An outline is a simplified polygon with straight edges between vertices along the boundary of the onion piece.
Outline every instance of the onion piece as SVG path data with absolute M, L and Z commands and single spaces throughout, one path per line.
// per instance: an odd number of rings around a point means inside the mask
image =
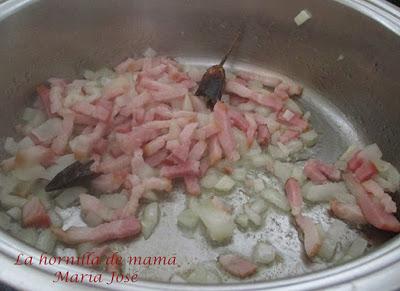
M 300 137 L 300 138 L 303 142 L 305 146 L 310 147 L 314 146 L 317 142 L 318 138 L 318 135 L 316 131 L 314 130 L 310 130 L 306 132 L 301 134 Z
M 152 202 L 145 207 L 143 211 L 141 222 L 142 226 L 142 231 L 143 235 L 146 240 L 150 237 L 159 221 L 160 212 L 158 203 L 156 202 Z
M 185 209 L 178 215 L 177 220 L 177 224 L 182 227 L 190 229 L 195 229 L 199 221 L 199 218 L 197 214 L 191 209 Z
M 82 187 L 72 187 L 65 190 L 59 195 L 54 199 L 56 205 L 63 209 L 67 208 L 75 204 L 79 199 L 79 195 L 83 193 L 87 193 L 86 189 Z
M 261 226 L 262 222 L 262 218 L 259 213 L 255 212 L 249 205 L 244 205 L 243 208 L 244 212 L 247 216 L 248 217 L 250 222 L 251 222 L 257 227 Z
M 46 253 L 51 254 L 53 251 L 55 247 L 56 243 L 56 238 L 50 229 L 45 229 L 40 233 L 36 242 L 35 247 Z
M 46 176 L 46 172 L 45 168 L 39 165 L 34 165 L 36 166 L 32 166 L 23 168 L 18 168 L 13 171 L 12 170 L 12 175 L 13 175 L 18 179 L 22 181 L 30 181 L 38 179 Z
M 218 208 L 212 203 L 210 199 L 207 198 L 202 200 L 193 200 L 191 203 L 192 210 L 198 215 L 205 226 L 208 234 L 213 241 L 220 242 L 230 240 L 233 234 L 234 226 L 233 220 L 231 215 L 225 211 Z
M 235 218 L 235 222 L 238 226 L 244 230 L 247 229 L 249 221 L 249 219 L 247 215 L 243 213 L 239 213 Z
M 6 195 L 2 194 L 0 196 L 0 203 L 3 208 L 8 209 L 15 207 L 17 207 L 21 208 L 27 201 L 27 199 L 23 198 L 14 195 L 4 194 Z
M 310 19 L 312 18 L 312 16 L 311 12 L 305 9 L 301 11 L 300 12 L 294 19 L 294 22 L 298 25 L 296 26 L 300 26 Z
M 232 173 L 232 178 L 236 180 L 241 182 L 245 181 L 247 172 L 248 171 L 244 168 L 235 168 Z
M 223 175 L 215 185 L 214 188 L 215 189 L 218 191 L 225 192 L 229 192 L 235 185 L 235 181 L 227 175 Z
M 0 212 L 0 228 L 5 229 L 3 230 L 8 230 L 11 222 L 11 217 L 5 213 L 4 212 Z
M 308 182 L 303 186 L 302 191 L 303 194 L 306 199 L 313 202 L 328 202 L 334 199 L 336 199 L 342 202 L 347 202 L 345 203 L 351 202 L 353 205 L 355 202 L 354 197 L 348 193 L 346 186 L 343 182 L 333 183 L 327 183 L 319 185 L 316 185 L 310 182 Z
M 359 236 L 352 242 L 352 244 L 351 245 L 344 256 L 341 258 L 339 262 L 346 262 L 359 257 L 363 255 L 366 250 L 368 245 L 368 241 Z
M 268 264 L 272 263 L 275 259 L 276 255 L 276 251 L 274 247 L 271 245 L 267 243 L 262 242 L 258 242 L 255 246 L 253 250 L 252 257 L 253 262 L 261 264 Z
M 16 221 L 20 221 L 22 216 L 22 212 L 21 208 L 17 207 L 12 207 L 14 208 L 10 208 L 6 213 Z
M 286 212 L 289 212 L 291 208 L 290 207 L 286 197 L 282 194 L 280 193 L 276 190 L 271 188 L 267 188 L 266 190 L 260 193 L 261 197 L 268 201 L 270 203 L 274 205 L 282 210 Z
M 201 179 L 200 183 L 202 187 L 209 189 L 214 188 L 214 187 L 221 178 L 221 173 L 214 169 L 209 169 L 204 177 Z
M 294 166 L 294 165 L 290 163 L 286 163 L 278 161 L 275 161 L 274 166 L 274 175 L 283 183 L 285 183 L 287 179 L 291 176 Z
M 199 265 L 195 267 L 195 269 L 186 277 L 186 281 L 190 283 L 205 284 L 217 284 L 222 282 L 222 281 L 216 270 L 210 270 L 205 267 L 201 265 Z
M 335 220 L 331 225 L 328 230 L 321 246 L 318 253 L 318 256 L 328 261 L 332 259 L 334 257 L 338 244 L 341 240 L 345 234 L 347 230 L 347 227 L 345 223 L 341 222 L 342 221 Z

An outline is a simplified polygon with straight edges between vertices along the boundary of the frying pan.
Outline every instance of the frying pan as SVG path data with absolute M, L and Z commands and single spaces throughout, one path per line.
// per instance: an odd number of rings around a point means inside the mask
M 35 86 L 53 75 L 73 79 L 79 77 L 84 69 L 96 69 L 106 66 L 111 67 L 129 56 L 137 56 L 150 46 L 160 54 L 178 58 L 184 63 L 205 66 L 217 63 L 239 29 L 244 27 L 242 40 L 226 64 L 228 69 L 244 69 L 262 73 L 268 71 L 287 76 L 306 86 L 299 103 L 312 114 L 312 124 L 322 136 L 312 155 L 331 163 L 352 143 L 364 145 L 375 141 L 382 150 L 385 159 L 400 168 L 400 156 L 397 151 L 400 147 L 400 81 L 400 11 L 389 3 L 377 0 L 268 0 L 231 1 L 227 0 L 135 0 L 131 1 L 115 0 L 82 1 L 74 0 L 10 0 L 0 5 L 0 121 L 0 137 L 14 135 L 13 125 L 22 108 L 31 103 Z M 163 215 L 159 225 L 149 240 L 139 239 L 115 246 L 125 255 L 176 256 L 179 264 L 175 266 L 157 266 L 139 269 L 141 278 L 134 286 L 144 290 L 197 290 L 200 286 L 163 283 L 176 271 L 182 271 L 197 263 L 215 261 L 217 254 L 229 249 L 248 255 L 255 240 L 266 239 L 279 246 L 280 263 L 262 270 L 252 280 L 239 282 L 226 277 L 227 284 L 215 286 L 201 286 L 205 290 L 303 290 L 332 288 L 374 290 L 378 288 L 393 289 L 400 286 L 397 276 L 400 269 L 400 238 L 376 231 L 367 234 L 373 246 L 366 256 L 337 267 L 321 264 L 310 264 L 304 257 L 297 233 L 287 218 L 272 211 L 268 216 L 265 228 L 249 235 L 237 233 L 232 244 L 225 246 L 210 246 L 200 234 L 185 234 L 176 228 L 176 216 L 184 207 L 184 196 L 178 188 L 161 205 Z M 40 252 L 2 232 L 0 236 L 0 279 L 17 288 L 34 290 L 63 289 L 65 285 L 51 283 L 55 271 L 86 272 L 80 268 L 68 266 L 22 267 L 13 264 L 18 253 L 33 255 L 36 263 Z M 292 19 L 303 9 L 311 10 L 313 18 L 299 28 Z M 324 208 L 315 208 L 310 213 L 326 225 L 331 219 Z M 63 217 L 77 223 L 80 219 L 78 209 L 70 209 Z M 97 287 L 119 290 L 130 289 L 126 284 L 103 285 Z M 82 289 L 89 286 L 70 284 L 67 289 Z M 68 254 L 71 250 L 59 247 L 57 254 Z

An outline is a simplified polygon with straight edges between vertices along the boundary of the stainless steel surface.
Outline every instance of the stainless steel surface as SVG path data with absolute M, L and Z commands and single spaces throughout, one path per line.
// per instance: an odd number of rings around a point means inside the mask
M 150 46 L 160 53 L 180 58 L 187 63 L 207 65 L 217 62 L 241 25 L 246 25 L 243 40 L 228 62 L 231 67 L 263 71 L 269 70 L 286 75 L 304 84 L 306 88 L 301 102 L 313 115 L 312 123 L 322 135 L 314 155 L 332 162 L 349 143 L 378 142 L 386 158 L 400 168 L 400 157 L 397 153 L 400 143 L 400 99 L 396 95 L 400 90 L 400 84 L 397 79 L 400 74 L 400 13 L 398 9 L 382 1 L 339 0 L 335 1 L 301 0 L 242 1 L 214 0 L 197 1 L 193 0 L 98 1 L 26 1 L 10 0 L 0 5 L 0 88 L 2 105 L 0 109 L 0 137 L 12 134 L 12 124 L 22 107 L 30 102 L 35 85 L 52 76 L 75 78 L 86 68 L 92 69 L 114 65 L 128 56 L 137 55 Z M 289 226 L 288 219 L 278 213 L 270 213 L 267 218 L 266 231 L 255 232 L 255 238 L 268 238 L 279 247 L 286 267 L 281 263 L 261 271 L 257 279 L 261 282 L 217 286 L 222 290 L 279 288 L 285 290 L 324 289 L 335 286 L 350 289 L 376 290 L 376 284 L 391 289 L 400 288 L 400 283 L 393 271 L 400 269 L 400 239 L 394 238 L 362 258 L 345 265 L 313 273 L 319 266 L 309 266 L 300 255 L 300 243 L 293 228 Z M 121 250 L 127 253 L 157 255 L 177 255 L 184 263 L 178 269 L 184 270 L 189 262 L 213 260 L 224 248 L 237 249 L 247 255 L 254 239 L 238 232 L 232 245 L 210 249 L 200 234 L 196 240 L 184 237 L 176 227 L 174 217 L 183 208 L 184 198 L 178 191 L 162 206 L 166 215 L 150 240 L 145 243 L 141 238 Z M 0 269 L 0 279 L 21 287 L 33 289 L 62 288 L 66 286 L 50 283 L 56 270 L 60 270 L 59 266 L 49 267 L 42 270 L 11 265 L 19 251 L 39 255 L 37 251 L 3 233 L 0 237 L 0 261 L 9 267 Z M 136 288 L 183 290 L 191 287 L 140 280 Z M 300 27 L 295 26 L 293 18 L 304 7 L 312 12 L 314 18 Z M 167 278 L 172 269 L 154 269 L 143 272 L 158 281 Z M 325 224 L 328 219 L 323 210 L 318 208 L 313 211 L 322 215 Z M 274 232 L 277 226 L 272 221 L 274 217 L 285 233 Z M 124 289 L 124 286 L 113 284 L 104 288 Z M 204 289 L 215 290 L 216 286 L 209 286 Z M 37 287 L 32 285 L 32 281 L 40 282 Z M 278 276 L 280 280 L 268 280 Z M 292 277 L 303 273 L 308 275 Z

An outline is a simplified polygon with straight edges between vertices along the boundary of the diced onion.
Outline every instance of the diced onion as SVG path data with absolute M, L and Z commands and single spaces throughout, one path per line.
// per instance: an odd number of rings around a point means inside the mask
M 352 243 L 345 255 L 341 260 L 341 262 L 345 262 L 359 257 L 364 254 L 368 245 L 368 242 L 364 239 L 363 238 L 358 236 Z
M 0 228 L 5 229 L 3 230 L 7 230 L 9 228 L 11 221 L 11 217 L 5 213 L 4 212 L 0 212 Z
M 279 162 L 281 161 L 275 161 L 274 166 L 274 173 L 277 178 L 283 183 L 285 183 L 287 179 L 291 176 L 293 169 L 293 164 L 289 163 Z
M 153 202 L 149 204 L 144 208 L 144 209 L 141 221 L 142 227 L 142 231 L 143 235 L 146 240 L 150 237 L 159 221 L 159 216 L 160 212 L 159 207 L 157 202 Z
M 247 170 L 244 168 L 235 168 L 232 173 L 232 178 L 236 180 L 237 181 L 244 181 L 246 178 Z
M 242 229 L 247 229 L 249 221 L 249 219 L 247 215 L 243 213 L 238 214 L 235 218 L 235 223 L 239 225 Z
M 259 198 L 258 198 L 253 202 L 252 202 L 250 207 L 251 209 L 252 210 L 258 214 L 262 214 L 263 213 L 267 210 L 268 206 L 264 200 L 265 199 Z
M 266 243 L 260 242 L 258 242 L 254 248 L 252 254 L 252 258 L 255 263 L 265 264 L 269 264 L 274 261 L 276 256 L 276 252 L 275 248 L 271 245 Z
M 200 183 L 202 187 L 209 189 L 213 188 L 221 178 L 221 173 L 220 173 L 214 169 L 209 169 L 206 174 L 201 180 Z
M 46 253 L 51 254 L 53 251 L 55 247 L 56 243 L 56 239 L 51 230 L 50 229 L 46 229 L 41 232 L 36 242 L 35 247 Z
M 23 207 L 23 206 L 27 201 L 27 199 L 23 198 L 13 195 L 6 194 L 2 194 L 1 196 L 0 194 L 0 203 L 5 209 L 9 209 L 15 207 Z
M 256 212 L 248 205 L 245 205 L 243 206 L 244 212 L 248 217 L 251 222 L 256 226 L 260 226 L 262 223 L 262 217 Z
M 225 175 L 215 184 L 214 189 L 215 189 L 222 192 L 229 192 L 235 185 L 235 181 L 227 175 Z
M 56 205 L 63 209 L 67 208 L 73 205 L 78 201 L 79 197 L 80 194 L 88 192 L 85 188 L 81 187 L 72 187 L 65 190 L 59 195 L 54 199 Z
M 344 195 L 351 196 L 348 192 L 346 187 L 343 182 L 333 183 L 327 183 L 319 185 L 315 185 L 309 181 L 302 189 L 303 196 L 309 201 L 318 202 L 328 202 L 334 199 L 341 199 Z
M 301 134 L 300 137 L 300 138 L 303 142 L 305 146 L 310 147 L 314 146 L 316 143 L 318 139 L 318 135 L 315 130 L 310 130 L 306 132 Z
M 150 47 L 149 47 L 143 52 L 143 56 L 145 57 L 152 58 L 156 56 L 157 54 L 157 52 L 153 49 Z
M 6 213 L 16 221 L 20 221 L 21 220 L 22 212 L 21 208 L 17 207 L 12 207 L 14 208 L 10 208 Z
M 260 194 L 262 198 L 263 198 L 277 207 L 284 211 L 288 212 L 290 209 L 287 199 L 284 195 L 280 193 L 276 190 L 271 188 L 267 188 L 267 189 L 261 192 Z
M 199 218 L 197 214 L 190 209 L 185 209 L 178 215 L 177 220 L 178 225 L 185 228 L 192 229 L 196 228 L 197 225 L 199 221 Z
M 307 10 L 302 10 L 294 19 L 294 20 L 298 27 L 299 26 L 300 26 L 310 19 L 312 18 L 312 13 Z
M 193 200 L 191 204 L 193 211 L 198 215 L 205 226 L 208 234 L 213 241 L 222 242 L 230 239 L 233 235 L 234 225 L 233 220 L 230 214 L 225 211 L 218 208 L 214 206 L 212 202 L 208 198 L 201 201 Z
M 216 271 L 217 270 L 209 270 L 203 266 L 199 265 L 187 276 L 186 281 L 190 283 L 194 283 L 201 284 L 201 283 L 206 284 L 216 284 L 221 283 L 221 279 Z
M 346 224 L 340 221 L 335 220 L 332 224 L 328 230 L 326 234 L 322 244 L 319 251 L 318 255 L 322 258 L 329 261 L 330 260 L 334 257 L 338 243 L 344 235 L 347 230 Z

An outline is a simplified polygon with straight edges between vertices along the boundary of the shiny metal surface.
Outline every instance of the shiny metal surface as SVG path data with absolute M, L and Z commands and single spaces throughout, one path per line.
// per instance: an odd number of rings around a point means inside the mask
M 351 143 L 377 142 L 382 149 L 385 158 L 400 168 L 400 157 L 397 153 L 400 143 L 400 99 L 396 95 L 400 90 L 400 84 L 397 79 L 400 74 L 400 11 L 383 1 L 340 0 L 334 1 L 304 0 L 239 1 L 219 0 L 175 0 L 119 1 L 115 0 L 79 1 L 48 0 L 44 1 L 10 0 L 0 6 L 0 89 L 2 105 L 0 109 L 0 137 L 13 134 L 12 124 L 22 107 L 31 102 L 35 85 L 52 76 L 77 78 L 84 68 L 94 69 L 114 65 L 126 57 L 139 54 L 149 46 L 162 54 L 180 58 L 187 63 L 205 66 L 217 62 L 241 25 L 246 26 L 243 40 L 227 65 L 236 68 L 262 71 L 267 70 L 286 75 L 304 84 L 306 89 L 300 102 L 313 116 L 312 123 L 322 135 L 319 144 L 312 154 L 331 162 Z M 377 285 L 391 290 L 400 287 L 395 270 L 399 270 L 400 238 L 393 238 L 364 257 L 345 265 L 316 272 L 324 266 L 310 266 L 300 255 L 300 243 L 294 228 L 290 226 L 288 218 L 273 212 L 268 215 L 265 230 L 254 233 L 256 239 L 267 238 L 280 247 L 280 253 L 285 263 L 261 271 L 257 278 L 258 282 L 202 287 L 207 290 L 262 290 L 266 288 L 293 290 L 327 289 L 339 286 L 343 289 L 376 290 Z M 182 263 L 177 271 L 184 271 L 190 262 L 214 260 L 218 253 L 227 248 L 247 254 L 254 239 L 238 232 L 232 245 L 221 247 L 209 247 L 201 235 L 195 233 L 196 241 L 189 238 L 176 228 L 175 217 L 184 207 L 183 195 L 177 190 L 161 207 L 165 215 L 153 236 L 145 243 L 142 238 L 120 249 L 127 254 L 180 255 Z M 63 285 L 50 284 L 54 272 L 64 267 L 28 268 L 12 265 L 18 252 L 39 256 L 37 251 L 3 233 L 0 237 L 0 261 L 6 268 L 0 268 L 0 279 L 18 287 L 29 289 L 63 288 Z M 143 276 L 154 281 L 140 280 L 135 286 L 142 289 L 187 290 L 194 286 L 159 283 L 153 280 L 166 280 L 174 269 L 143 269 Z M 293 17 L 304 7 L 312 12 L 313 18 L 299 28 L 294 24 Z M 309 210 L 315 215 L 319 215 L 326 225 L 329 220 L 325 210 L 318 208 Z M 127 286 L 113 284 L 101 287 L 122 290 Z M 68 288 L 83 288 L 72 284 Z M 67 267 L 78 272 L 79 268 Z

